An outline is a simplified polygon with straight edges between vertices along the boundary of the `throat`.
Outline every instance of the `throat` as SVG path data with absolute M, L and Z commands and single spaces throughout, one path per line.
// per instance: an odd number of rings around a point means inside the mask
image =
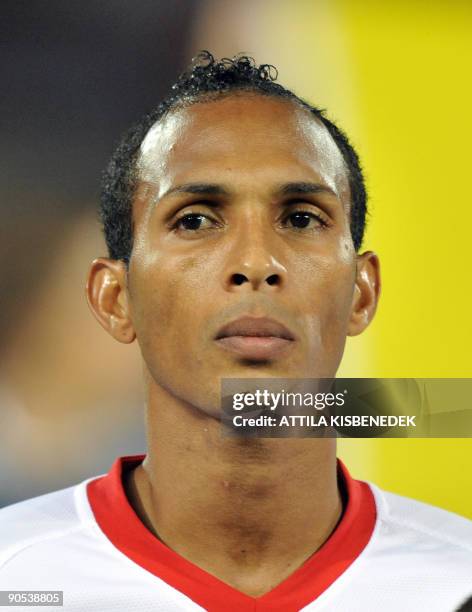
M 190 461 L 171 472 L 152 456 L 127 476 L 124 482 L 129 501 L 145 526 L 167 546 L 187 560 L 241 592 L 253 597 L 259 597 L 281 583 L 300 567 L 323 545 L 335 528 L 342 514 L 342 500 L 337 483 L 335 454 L 328 448 L 333 440 L 265 440 L 262 446 L 243 449 L 229 446 L 219 461 L 200 461 L 198 466 Z

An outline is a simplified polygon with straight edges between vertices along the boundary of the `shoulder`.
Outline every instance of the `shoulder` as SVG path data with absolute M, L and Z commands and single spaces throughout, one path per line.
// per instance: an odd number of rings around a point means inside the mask
M 472 521 L 464 517 L 437 507 L 409 498 L 385 491 L 369 483 L 376 501 L 377 511 L 377 530 L 381 540 L 414 553 L 420 553 L 428 555 L 432 560 L 436 557 L 440 563 L 467 563 L 472 569 Z
M 41 545 L 67 536 L 85 527 L 92 519 L 87 510 L 87 505 L 84 501 L 87 481 L 84 483 L 26 500 L 0 509 L 0 531 L 2 535 L 0 547 L 0 569 L 13 558 L 17 558 L 22 552 Z

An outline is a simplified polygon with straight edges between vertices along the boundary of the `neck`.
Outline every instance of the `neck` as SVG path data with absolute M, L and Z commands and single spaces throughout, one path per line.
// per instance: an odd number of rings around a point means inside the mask
M 148 453 L 144 463 L 134 471 L 127 482 L 128 495 L 140 518 L 153 533 L 172 549 L 198 566 L 249 595 L 258 596 L 270 590 L 294 571 L 327 540 L 340 518 L 342 506 L 337 484 L 335 439 L 248 439 L 223 437 L 219 422 L 161 390 L 150 397 L 147 414 L 148 440 Z

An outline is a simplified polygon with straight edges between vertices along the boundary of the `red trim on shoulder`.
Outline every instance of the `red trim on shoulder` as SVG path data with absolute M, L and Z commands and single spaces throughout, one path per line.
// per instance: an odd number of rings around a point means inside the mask
M 342 480 L 346 494 L 347 502 L 342 518 L 328 540 L 298 569 L 274 589 L 260 597 L 250 597 L 228 585 L 171 550 L 154 536 L 139 519 L 128 501 L 123 487 L 122 476 L 124 469 L 130 469 L 143 461 L 145 455 L 117 458 L 108 474 L 89 482 L 87 486 L 87 495 L 96 520 L 101 529 L 114 546 L 130 559 L 167 583 L 208 611 L 215 612 L 296 612 L 315 600 L 345 571 L 360 554 L 370 540 L 376 522 L 376 508 L 373 495 L 367 483 L 353 479 L 342 462 L 338 459 L 338 477 Z

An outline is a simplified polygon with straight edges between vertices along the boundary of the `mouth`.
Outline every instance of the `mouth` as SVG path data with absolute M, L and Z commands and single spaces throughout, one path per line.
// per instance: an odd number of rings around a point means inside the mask
M 267 318 L 245 316 L 231 322 L 220 329 L 215 338 L 216 343 L 222 348 L 247 359 L 256 360 L 265 360 L 275 358 L 287 352 L 295 343 L 295 335 L 286 327 L 277 321 Z

